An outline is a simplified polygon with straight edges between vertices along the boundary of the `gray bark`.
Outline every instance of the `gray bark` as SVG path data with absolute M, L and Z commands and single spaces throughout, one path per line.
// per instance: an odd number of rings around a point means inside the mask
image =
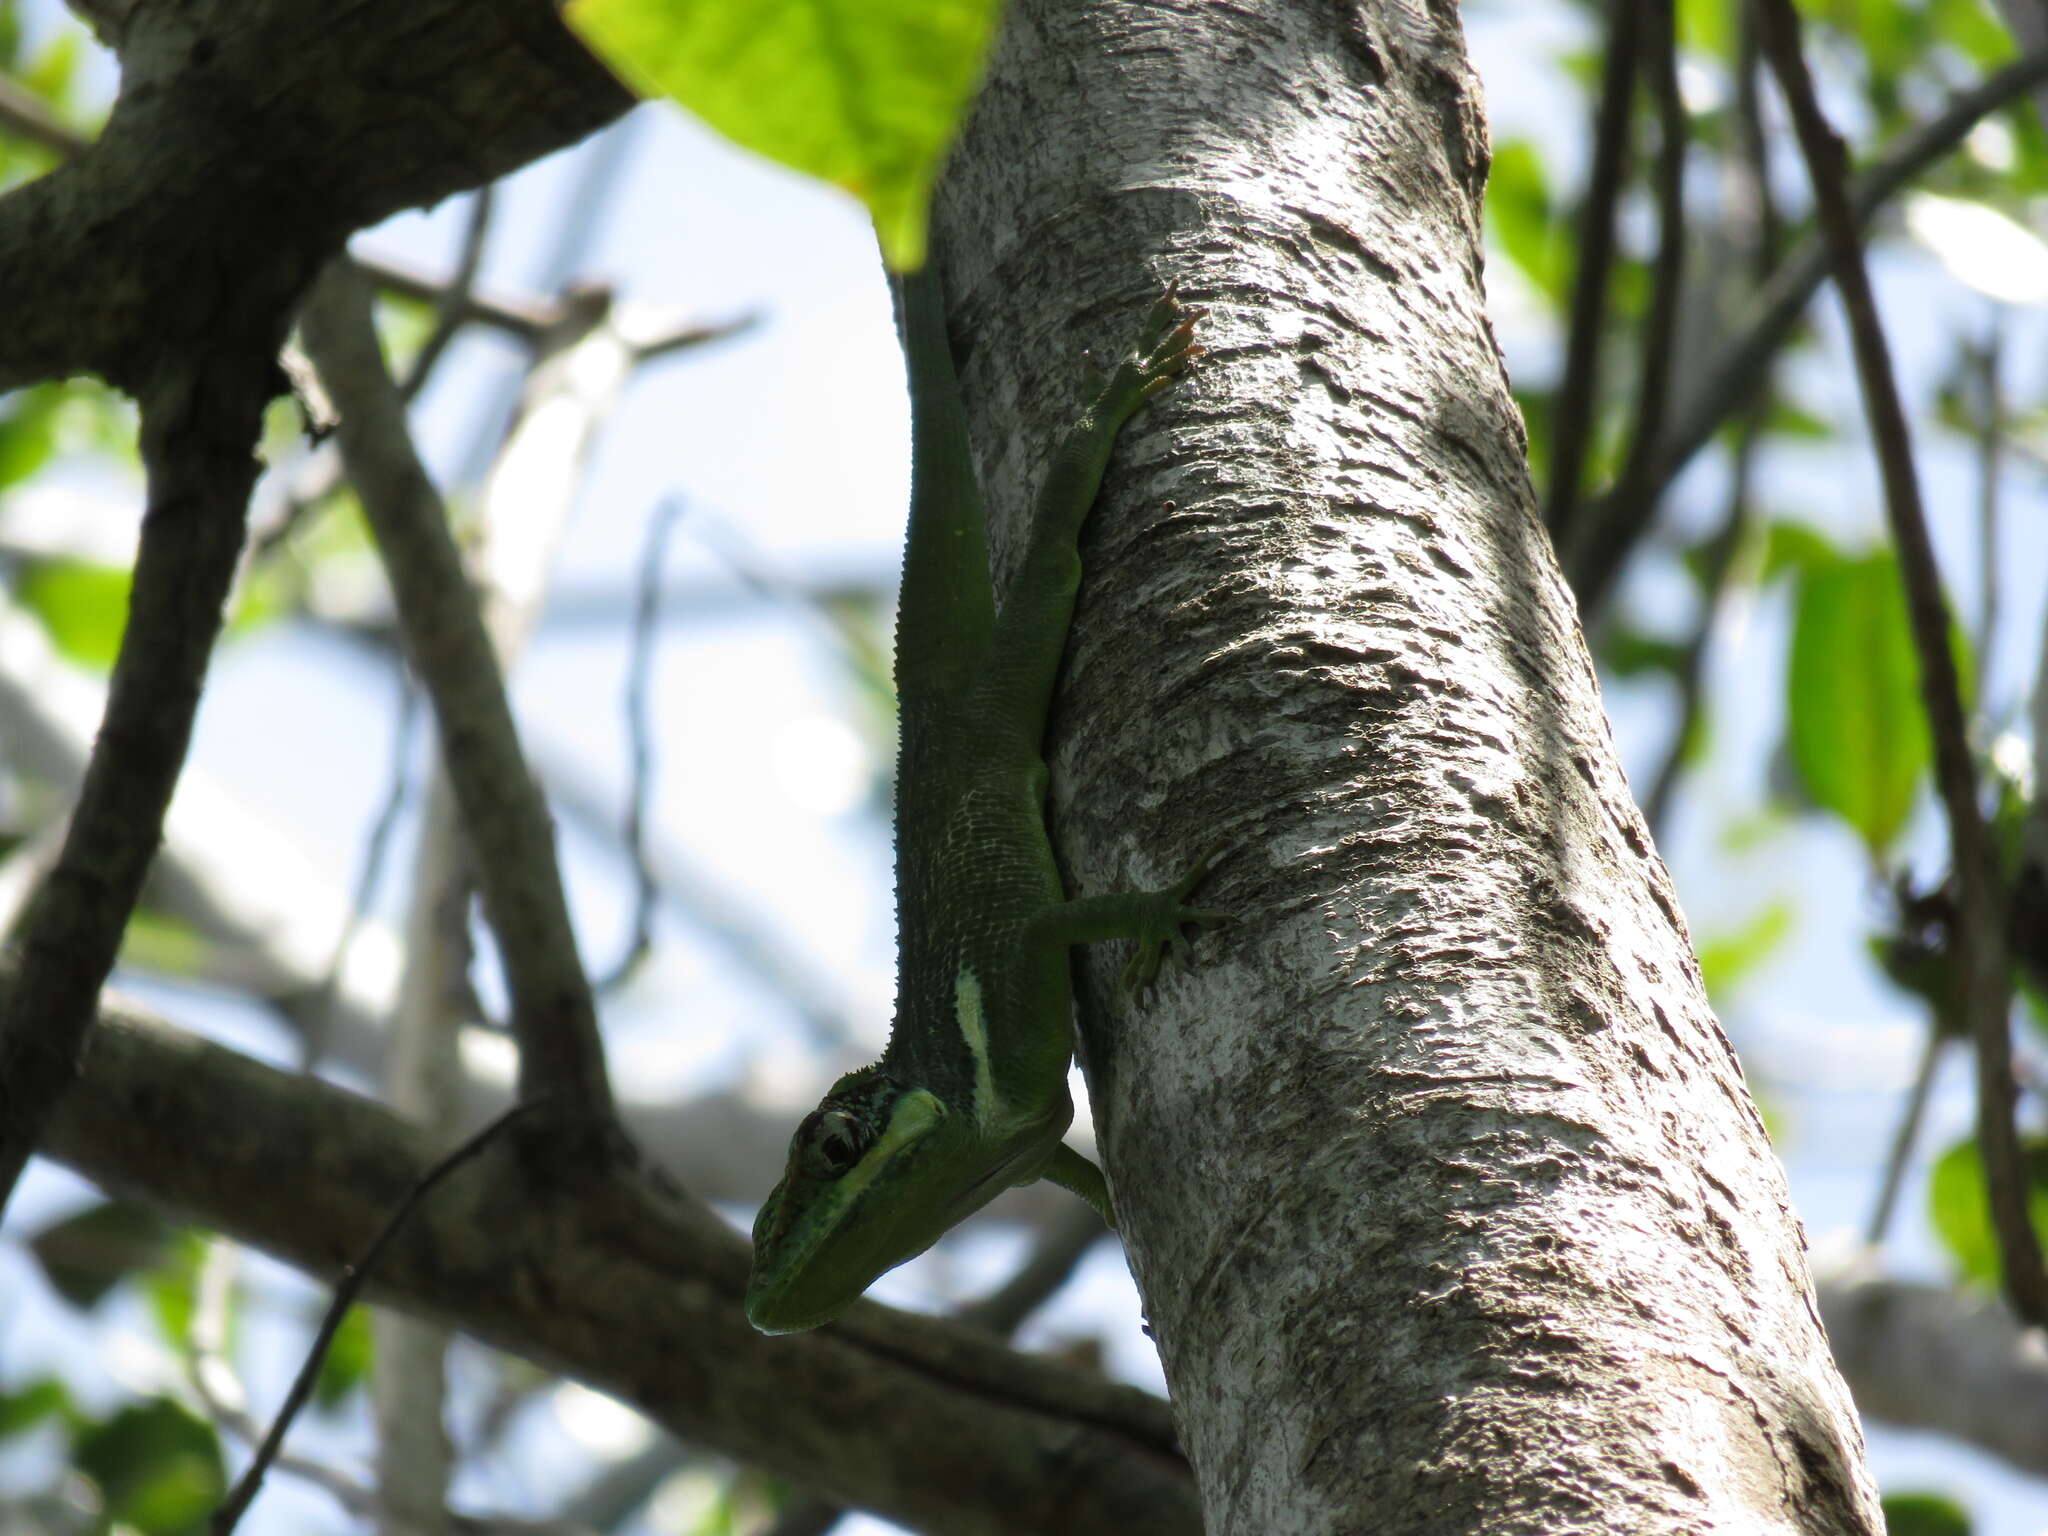
M 1013 549 L 1057 423 L 1074 409 L 1079 348 L 1122 346 L 1164 282 L 1205 308 L 1206 360 L 1128 430 L 1095 524 L 1052 746 L 1054 836 L 1077 894 L 1159 885 L 1211 840 L 1231 847 L 1203 899 L 1240 917 L 1140 1007 L 1113 997 L 1114 951 L 1086 963 L 1082 996 L 1099 1138 L 1212 1533 L 1869 1531 L 1882 1528 L 1855 1419 L 1817 1322 L 1800 1229 L 1732 1051 L 1708 1008 L 1674 892 L 1621 777 L 1572 605 L 1532 511 L 1521 428 L 1484 315 L 1478 232 L 1487 138 L 1452 6 L 1134 5 L 1125 0 L 1014 0 L 979 106 L 941 187 L 939 232 L 997 550 Z

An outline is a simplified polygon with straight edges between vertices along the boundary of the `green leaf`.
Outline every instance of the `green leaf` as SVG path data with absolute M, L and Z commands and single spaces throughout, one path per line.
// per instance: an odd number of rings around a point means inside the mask
M 17 588 L 17 599 L 39 616 L 59 651 L 82 665 L 103 671 L 112 666 L 126 622 L 131 573 L 128 569 L 69 559 L 37 561 Z
M 172 1229 L 145 1207 L 129 1202 L 108 1200 L 45 1227 L 30 1240 L 29 1247 L 52 1287 L 71 1305 L 85 1310 L 94 1306 L 116 1285 L 133 1272 L 155 1266 L 166 1252 Z
M 143 907 L 132 916 L 122 938 L 121 961 L 124 965 L 182 976 L 203 976 L 217 951 L 194 924 L 154 907 Z
M 841 187 L 869 206 L 889 265 L 908 270 L 923 261 L 929 190 L 979 78 L 999 10 L 999 0 L 784 0 L 780 4 L 736 5 L 726 0 L 572 0 L 565 17 L 588 45 L 643 94 L 668 96 L 741 145 Z
M 1990 1221 L 1987 1190 L 1976 1140 L 1967 1138 L 1947 1150 L 1934 1164 L 1929 1181 L 1929 1214 L 1934 1229 L 1967 1279 L 1993 1289 L 2000 1281 L 2001 1265 L 1995 1234 Z M 2037 1232 L 2048 1231 L 2048 1139 L 2027 1138 L 2022 1150 L 2031 1220 Z
M 1706 937 L 1698 945 L 1698 958 L 1709 995 L 1720 997 L 1738 985 L 1773 955 L 1795 928 L 1795 915 L 1789 903 L 1775 900 L 1738 928 Z
M 44 1376 L 17 1390 L 0 1392 L 0 1439 L 8 1438 L 34 1428 L 48 1418 L 65 1413 L 70 1408 L 70 1397 L 64 1384 L 55 1377 Z
M 100 1486 L 109 1518 L 152 1536 L 175 1536 L 203 1530 L 206 1518 L 226 1488 L 218 1439 L 210 1427 L 168 1399 L 158 1398 L 123 1409 L 80 1435 L 74 1446 L 75 1463 Z
M 357 1306 L 350 1309 L 338 1329 L 317 1374 L 313 1400 L 322 1410 L 331 1410 L 343 1403 L 367 1378 L 372 1356 L 373 1338 L 368 1308 Z
M 146 1290 L 159 1327 L 168 1342 L 181 1351 L 189 1344 L 193 1319 L 196 1312 L 199 1275 L 209 1249 L 209 1240 L 197 1231 L 181 1230 L 171 1233 L 163 1255 L 148 1278 Z M 228 1322 L 232 1334 L 233 1310 L 230 1304 Z
M 1944 1495 L 1920 1492 L 1888 1494 L 1881 1501 L 1888 1536 L 1971 1536 L 1972 1526 L 1966 1511 L 1952 1499 Z
M 1541 294 L 1561 309 L 1569 270 L 1563 232 L 1556 223 L 1547 174 L 1539 150 L 1527 139 L 1515 139 L 1496 146 L 1489 174 L 1485 215 L 1490 233 L 1508 257 Z
M 1776 520 L 1768 526 L 1759 580 L 1767 582 L 1783 574 L 1797 574 L 1812 566 L 1835 562 L 1843 557 L 1823 533 L 1805 524 L 1790 520 Z
M 64 397 L 63 384 L 44 384 L 20 391 L 0 406 L 0 487 L 28 480 L 48 461 L 57 446 L 57 417 Z
M 1932 750 L 1918 692 L 1917 670 L 1895 558 L 1888 550 L 1863 556 L 1808 564 L 1798 583 L 1788 677 L 1788 737 L 1792 760 L 1813 803 L 1845 820 L 1860 835 L 1874 859 L 1880 859 L 1904 825 Z

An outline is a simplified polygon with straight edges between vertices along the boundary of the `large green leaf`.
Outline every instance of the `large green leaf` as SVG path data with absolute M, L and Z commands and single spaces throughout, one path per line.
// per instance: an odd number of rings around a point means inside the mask
M 669 96 L 739 144 L 848 190 L 868 205 L 891 266 L 910 268 L 922 262 L 929 188 L 980 75 L 1001 0 L 785 0 L 745 6 L 726 0 L 573 0 L 565 14 L 574 28 L 623 78 L 645 94 Z
M 1798 581 L 1788 679 L 1788 732 L 1792 761 L 1814 803 L 1838 815 L 1859 833 L 1874 857 L 1881 857 L 1903 826 L 1930 758 L 1930 740 L 1918 693 L 1917 670 L 1895 558 L 1888 550 L 1863 556 L 1807 563 Z
M 1931 1223 L 1966 1277 L 1985 1286 L 1997 1287 L 2001 1273 L 1999 1252 L 1988 1209 L 1988 1195 L 1976 1140 L 1967 1138 L 1953 1146 L 1938 1159 L 1931 1172 L 1928 1198 Z M 2023 1164 L 2028 1186 L 2028 1206 L 2035 1229 L 2048 1234 L 2048 1140 L 2033 1138 L 2023 1145 Z

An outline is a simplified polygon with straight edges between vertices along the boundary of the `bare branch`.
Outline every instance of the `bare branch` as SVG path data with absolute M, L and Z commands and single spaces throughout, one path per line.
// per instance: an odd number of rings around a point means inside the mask
M 662 574 L 669 537 L 685 506 L 679 498 L 669 498 L 655 509 L 646 534 L 634 612 L 624 709 L 628 737 L 630 773 L 625 823 L 621 835 L 621 844 L 632 865 L 636 901 L 626 950 L 598 985 L 602 993 L 625 981 L 652 947 L 654 916 L 660 892 L 646 845 L 647 808 L 651 790 L 653 749 L 649 695 L 655 634 L 658 627 Z
M 2048 1475 L 2048 1441 L 2039 1430 L 2048 1419 L 2048 1365 L 2036 1331 L 2021 1323 L 1997 1295 L 1911 1282 L 1885 1275 L 1866 1257 L 1850 1263 L 1817 1261 L 1816 1292 L 1833 1350 L 1861 1410 L 1872 1418 L 1908 1428 L 1932 1429 L 1983 1449 L 2024 1472 Z
M 264 408 L 275 391 L 274 335 L 249 346 L 228 335 L 158 377 L 142 398 L 142 453 L 150 485 L 125 629 L 109 688 L 105 715 L 61 852 L 27 919 L 21 942 L 21 978 L 0 1024 L 0 1205 L 10 1194 L 52 1108 L 76 1073 L 78 1055 L 161 835 L 164 816 L 185 757 L 210 655 L 241 548 L 247 501 L 258 467 L 253 454 Z
M 1629 9 L 1642 11 L 1644 33 L 1641 47 L 1647 58 L 1646 82 L 1657 110 L 1660 138 L 1654 176 L 1659 231 L 1649 310 L 1639 334 L 1639 364 L 1635 381 L 1635 409 L 1626 459 L 1613 492 L 1578 518 L 1568 555 L 1568 571 L 1583 614 L 1597 615 L 1627 552 L 1653 520 L 1660 493 L 1654 481 L 1656 451 L 1666 414 L 1683 293 L 1686 228 L 1684 192 L 1689 126 L 1677 74 L 1677 31 L 1673 0 L 1623 0 Z
M 1810 239 L 1789 256 L 1757 299 L 1750 317 L 1731 341 L 1697 373 L 1701 381 L 1688 392 L 1661 445 L 1652 485 L 1659 490 L 1668 485 L 1751 393 L 1755 381 L 1795 331 L 1807 305 L 1829 273 L 1829 254 L 1824 240 Z M 1867 225 L 1891 199 L 1925 171 L 1959 147 L 1974 126 L 2048 80 L 2048 48 L 2010 63 L 1955 99 L 1939 115 L 1905 137 L 1854 181 L 1849 196 L 1856 224 Z
M 1610 0 L 1605 64 L 1595 122 L 1589 180 L 1578 233 L 1577 258 L 1564 369 L 1556 395 L 1550 439 L 1550 482 L 1545 514 L 1555 545 L 1567 548 L 1575 533 L 1580 484 L 1596 418 L 1599 354 L 1606 315 L 1613 256 L 1615 210 L 1626 168 L 1639 49 L 1637 0 Z
M 217 13 L 188 7 L 124 6 L 103 18 L 102 34 L 121 56 L 123 88 L 104 130 L 66 164 L 0 199 L 0 289 L 9 295 L 10 327 L 0 346 L 0 388 L 75 372 L 93 372 L 138 393 L 166 360 L 226 343 L 275 345 L 274 330 L 308 283 L 352 231 L 500 175 L 582 137 L 627 107 L 625 91 L 568 33 L 548 0 L 376 0 L 351 8 L 348 27 L 295 0 L 254 0 L 235 8 L 233 26 L 206 27 Z
M 1848 194 L 1845 150 L 1822 114 L 1801 50 L 1800 22 L 1789 0 L 1757 0 L 1763 45 L 1784 94 L 1814 189 L 1819 221 L 1848 320 L 1856 364 L 1884 488 L 1887 517 L 1898 551 L 1923 700 L 1933 741 L 1937 787 L 1948 819 L 1960 914 L 1955 937 L 1963 994 L 1962 1011 L 1976 1047 L 1979 1139 L 2006 1289 L 2020 1315 L 2036 1325 L 2048 1324 L 2048 1274 L 2029 1212 L 2028 1183 L 2014 1120 L 2016 1092 L 2011 1060 L 2010 1013 L 2011 981 L 2005 922 L 2005 898 L 1980 810 L 1950 637 L 1952 621 L 1926 524 L 1908 425 L 1895 385 L 1889 351 L 1863 261 L 1857 219 Z
M 491 641 L 440 502 L 412 447 L 395 387 L 385 369 L 372 322 L 368 285 L 354 267 L 339 263 L 317 289 L 302 321 L 306 344 L 345 415 L 337 438 L 385 561 L 414 667 L 435 706 L 442 753 L 468 832 L 484 906 L 497 939 L 512 1001 L 512 1026 L 521 1046 L 521 1093 L 528 1098 L 559 1092 L 566 1113 L 557 1129 L 580 1137 L 579 1156 L 604 1157 L 618 1152 L 592 996 L 582 970 L 563 893 L 548 810 L 525 762 Z

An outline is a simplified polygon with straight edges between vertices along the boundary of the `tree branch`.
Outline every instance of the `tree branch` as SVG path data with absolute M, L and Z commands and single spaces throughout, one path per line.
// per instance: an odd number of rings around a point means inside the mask
M 1829 254 L 1824 240 L 1808 239 L 1785 261 L 1760 295 L 1749 319 L 1730 343 L 1699 372 L 1702 382 L 1688 394 L 1662 442 L 1651 486 L 1660 493 L 1752 393 L 1756 379 L 1791 336 L 1812 297 L 1829 274 Z M 1940 115 L 1906 137 L 1854 181 L 1848 196 L 1856 224 L 1865 226 L 1899 191 L 1956 148 L 1979 122 L 2048 80 L 2048 50 L 2040 50 L 2006 66 L 1954 99 Z
M 228 335 L 157 377 L 142 396 L 141 446 L 149 487 L 125 630 L 109 688 L 105 713 L 63 847 L 27 921 L 21 944 L 21 978 L 0 1021 L 0 1205 L 4 1205 L 39 1138 L 47 1114 L 69 1085 L 93 1012 L 162 834 L 164 816 L 187 750 L 210 655 L 241 548 L 247 502 L 258 468 L 253 451 L 278 374 L 272 361 L 277 335 L 248 346 Z
M 343 414 L 337 440 L 385 563 L 413 666 L 434 703 L 443 757 L 468 835 L 486 913 L 495 934 L 511 997 L 513 1030 L 521 1046 L 521 1095 L 561 1094 L 565 1108 L 550 1131 L 572 1136 L 577 1156 L 602 1157 L 619 1152 L 591 990 L 582 970 L 564 897 L 548 808 L 525 761 L 491 641 L 440 502 L 411 444 L 397 390 L 385 368 L 372 321 L 369 286 L 354 266 L 341 262 L 319 284 L 301 322 L 306 345 Z
M 745 1243 L 702 1207 L 634 1174 L 616 1173 L 558 1191 L 533 1186 L 510 1159 L 495 1178 L 458 1180 L 421 1208 L 384 1257 L 368 1288 L 373 1299 L 435 1318 L 620 1397 L 676 1434 L 922 1529 L 1099 1536 L 1192 1536 L 1200 1527 L 1194 1490 L 1164 1401 L 1053 1361 L 1012 1352 L 974 1329 L 861 1302 L 833 1329 L 769 1340 L 747 1326 L 739 1307 L 749 1258 Z M 432 1162 L 426 1135 L 376 1104 L 317 1080 L 277 1071 L 112 1001 L 103 1010 L 79 1084 L 52 1119 L 51 1154 L 94 1181 L 238 1238 L 310 1273 L 329 1276 L 358 1255 Z
M 1642 7 L 1644 32 L 1645 79 L 1656 107 L 1660 136 L 1654 178 L 1658 223 L 1658 247 L 1653 266 L 1650 305 L 1639 334 L 1639 363 L 1635 384 L 1635 415 L 1628 442 L 1627 457 L 1613 492 L 1590 508 L 1573 530 L 1567 569 L 1583 615 L 1597 615 L 1629 549 L 1653 519 L 1662 489 L 1654 483 L 1656 448 L 1666 418 L 1683 292 L 1686 227 L 1684 192 L 1689 124 L 1677 77 L 1677 28 L 1672 0 L 1626 0 L 1630 9 Z
M 1933 741 L 1937 787 L 1948 819 L 1961 920 L 1956 933 L 1965 1017 L 1976 1046 L 1978 1133 L 2006 1290 L 2022 1318 L 2048 1326 L 2048 1273 L 2029 1213 L 2028 1184 L 2016 1128 L 2009 1016 L 2011 983 L 2005 928 L 2005 898 L 1979 807 L 1960 689 L 1950 644 L 1952 621 L 1925 520 L 1907 421 L 1897 392 L 1889 352 L 1862 256 L 1856 213 L 1846 192 L 1846 152 L 1819 107 L 1801 50 L 1800 23 L 1788 0 L 1757 0 L 1763 45 L 1785 97 L 1815 193 L 1818 218 L 1849 324 L 1858 375 L 1883 482 L 1887 517 L 1898 551 L 1923 700 Z
M 269 333 L 350 232 L 488 180 L 584 137 L 631 104 L 621 86 L 566 32 L 549 0 L 363 0 L 338 24 L 332 9 L 296 0 L 254 0 L 234 8 L 234 25 L 207 28 L 218 8 L 128 5 L 101 27 L 122 57 L 123 89 L 103 132 L 64 166 L 0 199 L 0 289 L 9 295 L 10 323 L 0 346 L 0 388 L 75 372 L 94 372 L 133 392 L 166 360 Z
M 1545 516 L 1556 546 L 1567 547 L 1575 533 L 1581 482 L 1597 413 L 1597 376 L 1613 258 L 1615 213 L 1627 160 L 1638 59 L 1638 0 L 1610 0 L 1608 38 L 1586 196 L 1582 212 L 1564 369 L 1557 392 L 1550 437 L 1550 483 Z

